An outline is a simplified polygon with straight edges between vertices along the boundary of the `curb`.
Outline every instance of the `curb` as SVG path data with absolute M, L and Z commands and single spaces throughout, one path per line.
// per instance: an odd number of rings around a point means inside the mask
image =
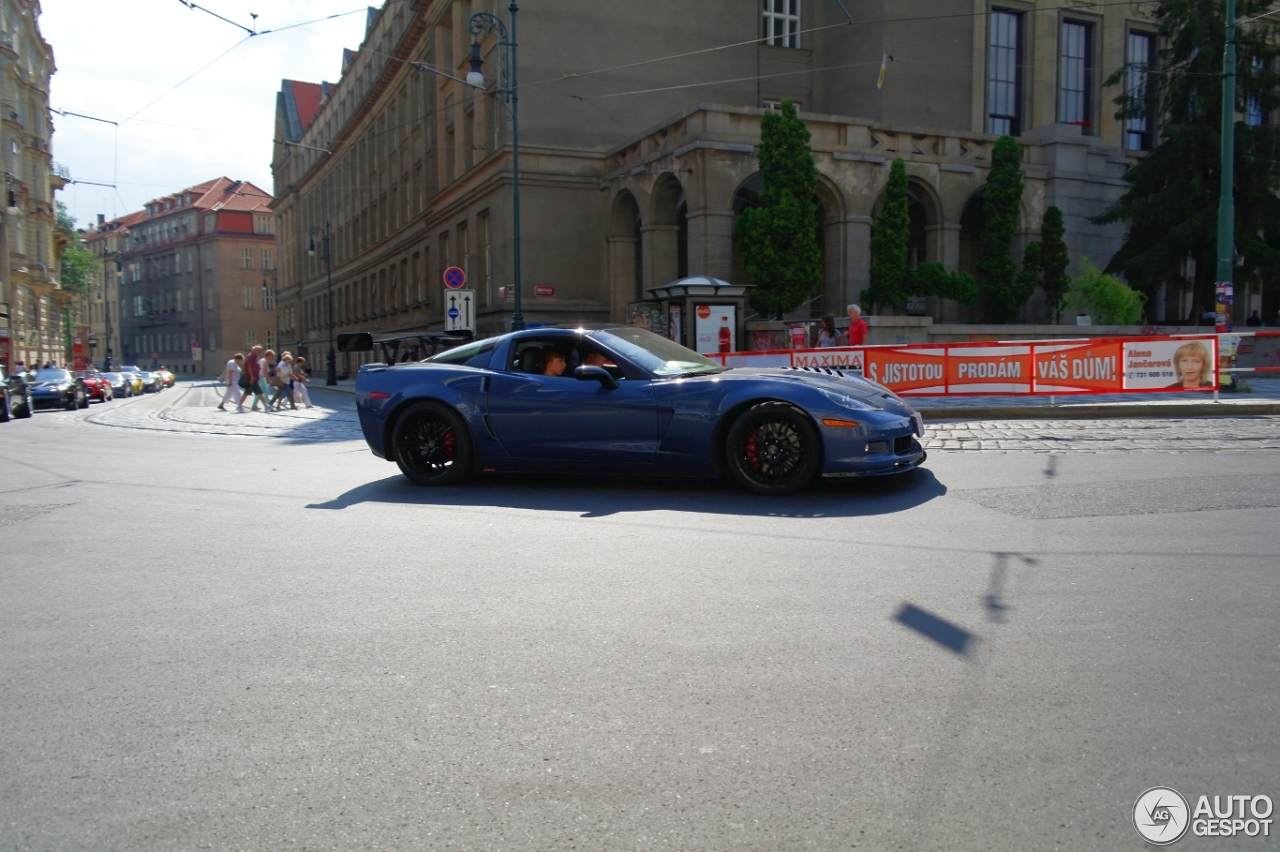
M 1280 415 L 1280 402 L 1210 402 L 1205 403 L 1111 403 L 1056 406 L 980 406 L 961 408 L 916 408 L 922 417 L 931 422 L 1003 419 L 1016 420 L 1039 419 L 1082 419 L 1186 417 L 1222 417 L 1252 415 Z

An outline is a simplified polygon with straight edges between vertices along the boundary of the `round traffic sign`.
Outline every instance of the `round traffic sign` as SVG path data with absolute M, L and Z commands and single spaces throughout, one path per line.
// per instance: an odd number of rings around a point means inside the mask
M 446 269 L 443 274 L 444 283 L 447 288 L 456 290 L 462 288 L 466 281 L 466 274 L 461 268 L 454 266 Z
M 455 307 L 450 307 L 447 312 L 450 319 L 456 321 L 460 315 L 459 310 Z

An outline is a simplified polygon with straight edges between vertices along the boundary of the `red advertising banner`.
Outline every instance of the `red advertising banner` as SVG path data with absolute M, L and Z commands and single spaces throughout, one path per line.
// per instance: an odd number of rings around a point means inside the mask
M 1225 349 L 1214 335 L 1041 341 L 979 342 L 848 347 L 713 353 L 706 355 L 730 367 L 832 369 L 863 376 L 903 395 L 982 395 L 1067 394 L 1217 390 L 1220 372 L 1214 369 Z M 1251 367 L 1249 371 L 1278 369 L 1265 366 Z
M 1077 343 L 1038 345 L 1034 347 L 1035 377 L 1035 392 L 1040 393 L 1121 392 L 1123 388 L 1120 366 L 1122 344 L 1116 341 L 1096 340 L 1082 345 Z
M 1032 392 L 1033 378 L 1032 346 L 1028 345 L 1005 346 L 948 347 L 947 372 L 948 393 L 958 394 L 973 393 L 1025 394 Z
M 942 394 L 946 392 L 946 367 L 947 349 L 943 347 L 915 348 L 870 347 L 865 350 L 864 376 L 896 392 L 908 392 Z

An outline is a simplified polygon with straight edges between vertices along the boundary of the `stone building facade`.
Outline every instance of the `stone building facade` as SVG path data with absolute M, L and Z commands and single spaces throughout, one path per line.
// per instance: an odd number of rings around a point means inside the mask
M 818 194 L 825 277 L 820 298 L 806 309 L 839 311 L 868 285 L 870 227 L 892 158 L 903 157 L 911 180 L 912 259 L 972 270 L 982 227 L 980 199 L 994 139 L 1010 132 L 1022 143 L 1027 185 L 1017 251 L 1036 233 L 1047 205 L 1063 208 L 1074 267 L 1085 257 L 1103 266 L 1122 242 L 1123 228 L 1089 223 L 1123 191 L 1122 172 L 1151 142 L 1151 127 L 1114 119 L 1112 101 L 1124 88 L 1101 85 L 1111 73 L 1153 46 L 1155 27 L 1143 3 L 905 0 L 847 3 L 853 19 L 828 0 L 731 0 L 580 3 L 546 0 L 519 12 L 520 132 L 524 311 L 529 322 L 623 320 L 629 304 L 682 275 L 706 274 L 745 284 L 733 247 L 733 220 L 760 185 L 755 155 L 761 113 L 787 98 L 797 102 L 810 129 L 822 181 Z M 328 288 L 320 255 L 308 256 L 312 227 L 331 224 L 334 314 L 337 330 L 409 331 L 441 326 L 443 268 L 462 265 L 478 295 L 480 331 L 491 334 L 509 325 L 512 275 L 511 115 L 493 83 L 502 51 L 493 33 L 479 41 L 488 88 L 482 92 L 430 69 L 461 79 L 469 69 L 468 15 L 489 7 L 478 0 L 419 0 L 389 4 L 371 18 L 362 49 L 347 56 L 340 81 L 326 85 L 311 121 L 288 124 L 285 83 L 273 162 L 283 281 L 299 301 L 297 338 L 327 340 Z M 1185 294 L 1174 286 L 1151 319 L 1185 313 Z M 938 320 L 964 319 L 958 305 L 929 304 Z M 1039 318 L 1035 300 L 1026 318 Z
M 39 30 L 40 3 L 35 0 L 0 0 L 0 157 L 4 180 L 0 219 L 0 322 L 0 356 L 9 365 L 22 360 L 27 366 L 53 361 L 64 365 L 69 357 L 69 308 L 72 298 L 60 289 L 61 252 L 66 239 L 56 230 L 56 212 L 53 193 L 67 184 L 70 175 L 64 167 L 52 161 L 51 147 L 53 128 L 49 106 L 49 83 L 56 70 L 52 50 Z
M 276 276 L 274 219 L 269 206 L 271 195 L 250 183 L 221 177 L 149 202 L 143 211 L 100 226 L 98 238 L 106 241 L 105 252 L 119 263 L 121 276 L 118 286 L 119 352 L 114 361 L 146 368 L 165 366 L 177 375 L 218 375 L 230 355 L 257 344 L 276 348 L 279 342 L 276 305 L 279 283 Z M 112 236 L 119 240 L 119 255 L 110 255 Z
M 130 225 L 144 218 L 144 213 L 136 212 L 109 222 L 99 213 L 97 226 L 81 233 L 85 244 L 95 258 L 94 277 L 89 291 L 80 301 L 76 314 L 83 327 L 81 336 L 87 338 L 88 357 L 100 369 L 116 368 L 122 363 L 121 330 L 121 285 L 124 275 L 123 250 L 127 244 Z

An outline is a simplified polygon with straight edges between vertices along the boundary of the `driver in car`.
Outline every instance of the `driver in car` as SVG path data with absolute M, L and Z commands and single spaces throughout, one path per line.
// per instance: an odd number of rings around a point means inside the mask
M 584 366 L 595 366 L 604 367 L 609 363 L 607 358 L 603 353 L 596 351 L 591 351 L 586 354 L 583 360 Z
M 563 375 L 567 366 L 566 357 L 562 351 L 553 348 L 545 350 L 544 355 L 544 369 L 543 374 L 546 376 L 558 377 Z

